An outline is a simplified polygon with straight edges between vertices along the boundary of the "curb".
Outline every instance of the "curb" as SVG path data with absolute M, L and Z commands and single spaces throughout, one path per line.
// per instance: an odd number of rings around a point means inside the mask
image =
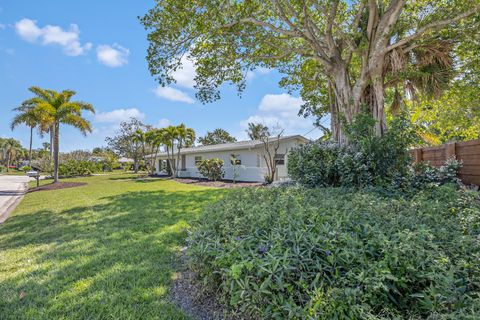
M 19 192 L 22 192 L 22 194 L 18 196 L 16 196 L 13 202 L 8 205 L 4 212 L 0 214 L 0 224 L 1 224 L 5 221 L 6 221 L 10 214 L 18 205 L 23 199 L 25 195 L 28 190 L 28 183 L 24 183 L 24 187 L 23 190 L 19 190 Z

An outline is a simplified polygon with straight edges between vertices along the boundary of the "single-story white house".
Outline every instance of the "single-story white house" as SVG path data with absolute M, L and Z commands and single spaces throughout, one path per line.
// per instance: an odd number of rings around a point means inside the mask
M 236 180 L 248 182 L 263 182 L 267 171 L 266 163 L 263 156 L 265 152 L 265 148 L 263 142 L 258 140 L 250 140 L 231 143 L 213 145 L 199 146 L 181 149 L 180 154 L 179 173 L 179 177 L 186 178 L 202 178 L 202 175 L 197 171 L 196 163 L 206 159 L 219 158 L 224 161 L 223 169 L 225 173 L 224 179 L 233 181 L 234 169 L 230 159 L 234 156 L 236 160 Z M 300 145 L 306 144 L 309 140 L 299 135 L 281 137 L 279 141 L 279 147 L 275 156 L 277 167 L 277 172 L 274 180 L 282 180 L 288 177 L 286 166 L 288 159 L 288 154 L 291 149 Z M 157 175 L 164 175 L 168 174 L 168 158 L 166 152 L 162 152 L 157 156 L 157 160 L 155 166 Z M 270 144 L 276 143 L 276 138 L 272 138 Z

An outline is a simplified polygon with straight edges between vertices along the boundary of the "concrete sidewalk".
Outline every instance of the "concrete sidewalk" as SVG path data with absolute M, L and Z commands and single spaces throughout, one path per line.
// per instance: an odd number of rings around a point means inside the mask
M 2 223 L 6 220 L 8 216 L 13 210 L 19 204 L 23 197 L 28 187 L 27 183 L 32 179 L 26 176 L 20 176 L 0 175 L 0 223 Z

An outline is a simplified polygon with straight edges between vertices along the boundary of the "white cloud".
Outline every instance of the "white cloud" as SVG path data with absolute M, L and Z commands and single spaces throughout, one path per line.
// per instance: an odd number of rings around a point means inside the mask
M 106 45 L 99 45 L 97 48 L 97 58 L 99 62 L 109 67 L 119 67 L 124 65 L 128 63 L 128 57 L 130 53 L 128 49 L 121 46 L 117 44 L 113 44 L 112 46 Z
M 145 114 L 135 108 L 131 108 L 127 109 L 118 109 L 107 112 L 99 113 L 95 114 L 95 121 L 99 122 L 108 123 L 113 123 L 117 124 L 123 121 L 127 121 L 131 118 L 136 118 L 140 120 L 145 119 Z
M 248 71 L 246 75 L 246 79 L 250 81 L 257 77 L 259 75 L 265 75 L 270 73 L 271 71 L 272 70 L 267 68 L 261 67 L 259 67 L 252 71 Z
M 167 127 L 171 124 L 170 120 L 166 119 L 160 119 L 157 125 L 158 128 L 162 128 Z
M 195 80 L 194 79 L 196 75 L 196 70 L 194 62 L 185 55 L 181 59 L 181 64 L 183 65 L 172 74 L 173 78 L 177 81 L 176 84 L 183 87 L 188 88 L 193 88 L 195 84 Z
M 170 87 L 166 87 L 158 86 L 154 91 L 155 95 L 159 97 L 167 99 L 173 101 L 177 101 L 191 104 L 194 103 L 194 99 L 192 99 L 189 95 L 185 93 L 180 90 Z
M 240 122 L 241 129 L 246 130 L 249 122 L 257 123 L 261 123 L 271 128 L 278 126 L 285 130 L 285 134 L 302 134 L 309 129 L 313 127 L 313 119 L 299 117 L 298 112 L 303 102 L 302 98 L 294 97 L 285 93 L 281 94 L 268 94 L 263 97 L 259 105 L 256 113 L 248 118 Z
M 57 45 L 62 47 L 64 54 L 71 56 L 77 56 L 85 54 L 92 47 L 92 43 L 86 43 L 82 45 L 79 40 L 80 31 L 78 25 L 74 24 L 71 24 L 69 30 L 64 30 L 58 26 L 47 25 L 42 28 L 38 26 L 36 20 L 26 19 L 21 19 L 15 23 L 15 29 L 18 35 L 25 40 L 34 43 L 40 40 L 43 45 Z

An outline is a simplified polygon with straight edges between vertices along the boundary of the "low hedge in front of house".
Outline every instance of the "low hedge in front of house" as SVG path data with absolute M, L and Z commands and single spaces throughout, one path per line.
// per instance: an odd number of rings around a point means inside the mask
M 460 191 L 450 184 L 420 191 L 412 197 L 384 197 L 374 192 L 334 188 L 280 188 L 246 189 L 231 192 L 223 200 L 207 208 L 198 222 L 194 225 L 189 238 L 189 260 L 192 269 L 207 289 L 211 290 L 231 308 L 231 312 L 246 317 L 269 319 L 376 319 L 407 318 L 458 319 L 475 318 L 480 312 L 480 213 L 478 194 Z

